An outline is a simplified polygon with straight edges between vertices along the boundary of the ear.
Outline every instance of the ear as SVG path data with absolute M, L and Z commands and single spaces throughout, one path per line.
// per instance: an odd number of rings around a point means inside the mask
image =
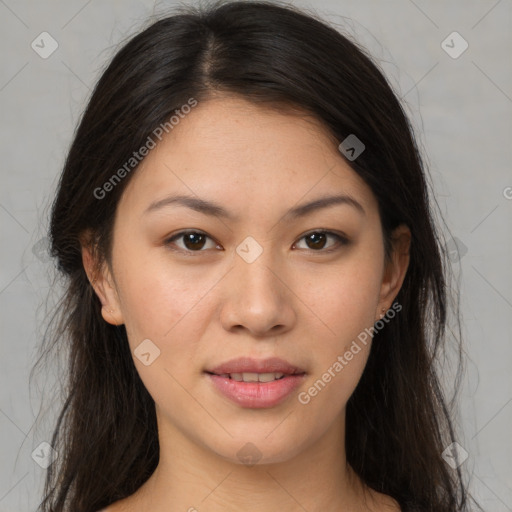
M 383 317 L 386 310 L 390 308 L 402 285 L 409 265 L 410 257 L 410 250 L 411 234 L 409 229 L 406 225 L 402 224 L 395 229 L 392 234 L 392 253 L 385 266 L 381 288 L 378 309 L 375 316 L 377 320 Z
M 113 325 L 120 325 L 124 323 L 123 315 L 121 311 L 119 298 L 114 280 L 110 270 L 106 263 L 99 264 L 97 255 L 94 250 L 93 238 L 89 231 L 80 237 L 83 265 L 90 282 L 102 305 L 101 313 L 104 320 Z

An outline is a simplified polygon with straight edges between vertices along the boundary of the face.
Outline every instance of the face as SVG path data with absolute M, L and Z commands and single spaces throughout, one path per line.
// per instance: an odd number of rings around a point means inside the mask
M 118 205 L 114 226 L 112 264 L 95 289 L 102 300 L 104 320 L 125 325 L 136 368 L 156 404 L 159 425 L 231 461 L 241 463 L 241 449 L 258 451 L 260 463 L 286 461 L 332 432 L 344 429 L 345 406 L 359 380 L 368 357 L 372 338 L 363 344 L 361 334 L 372 327 L 384 308 L 389 308 L 403 280 L 408 261 L 403 249 L 386 264 L 378 205 L 370 189 L 347 164 L 325 130 L 312 119 L 265 109 L 237 98 L 218 98 L 200 103 L 148 154 L 132 177 Z M 261 361 L 275 356 L 298 368 L 300 374 L 269 383 L 239 383 L 228 377 L 214 377 L 206 372 L 239 356 Z M 89 268 L 90 254 L 84 249 L 84 264 Z M 171 200 L 174 196 L 186 196 L 191 202 Z M 259 398 L 248 398 L 249 386 Z M 228 388 L 234 397 L 221 390 Z M 316 203 L 328 197 L 334 200 Z

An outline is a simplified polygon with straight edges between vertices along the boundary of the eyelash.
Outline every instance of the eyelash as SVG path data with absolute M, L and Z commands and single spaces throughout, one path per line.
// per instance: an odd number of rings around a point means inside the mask
M 328 249 L 321 249 L 317 250 L 311 249 L 305 249 L 315 253 L 328 254 L 340 249 L 340 248 L 349 244 L 349 240 L 343 235 L 323 229 L 319 229 L 308 232 L 299 238 L 299 241 L 313 234 L 324 234 L 336 238 L 338 242 L 335 246 Z M 212 240 L 212 238 L 202 231 L 194 230 L 186 230 L 177 233 L 163 242 L 170 250 L 192 256 L 196 253 L 206 252 L 206 249 L 201 249 L 196 251 L 180 248 L 171 247 L 172 243 L 176 240 L 188 234 L 196 234 L 203 235 Z

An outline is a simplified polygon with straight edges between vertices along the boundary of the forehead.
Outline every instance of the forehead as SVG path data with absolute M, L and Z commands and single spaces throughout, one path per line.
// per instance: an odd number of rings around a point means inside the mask
M 232 202 L 243 197 L 246 203 L 259 198 L 271 202 L 273 197 L 290 204 L 309 197 L 334 190 L 356 196 L 371 209 L 373 198 L 370 189 L 341 156 L 331 133 L 315 118 L 287 109 L 279 110 L 255 104 L 238 97 L 222 97 L 201 102 L 178 122 L 148 154 L 135 172 L 123 195 L 122 202 L 141 208 L 164 194 L 177 190 L 203 197 L 214 197 L 222 201 Z

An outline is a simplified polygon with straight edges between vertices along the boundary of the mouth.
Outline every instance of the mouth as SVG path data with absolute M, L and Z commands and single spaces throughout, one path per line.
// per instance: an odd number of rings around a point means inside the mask
M 239 358 L 222 364 L 214 368 L 205 370 L 204 373 L 219 393 L 240 407 L 247 408 L 269 408 L 274 407 L 285 401 L 304 381 L 306 375 L 306 371 L 279 358 L 273 358 L 262 360 L 256 360 L 248 358 Z
M 279 372 L 259 373 L 255 372 L 233 373 L 227 373 L 219 374 L 212 372 L 205 371 L 206 373 L 211 375 L 215 375 L 239 382 L 253 383 L 257 382 L 262 383 L 266 383 L 271 382 L 276 380 L 280 380 L 291 375 L 304 375 L 305 372 L 289 374 Z

